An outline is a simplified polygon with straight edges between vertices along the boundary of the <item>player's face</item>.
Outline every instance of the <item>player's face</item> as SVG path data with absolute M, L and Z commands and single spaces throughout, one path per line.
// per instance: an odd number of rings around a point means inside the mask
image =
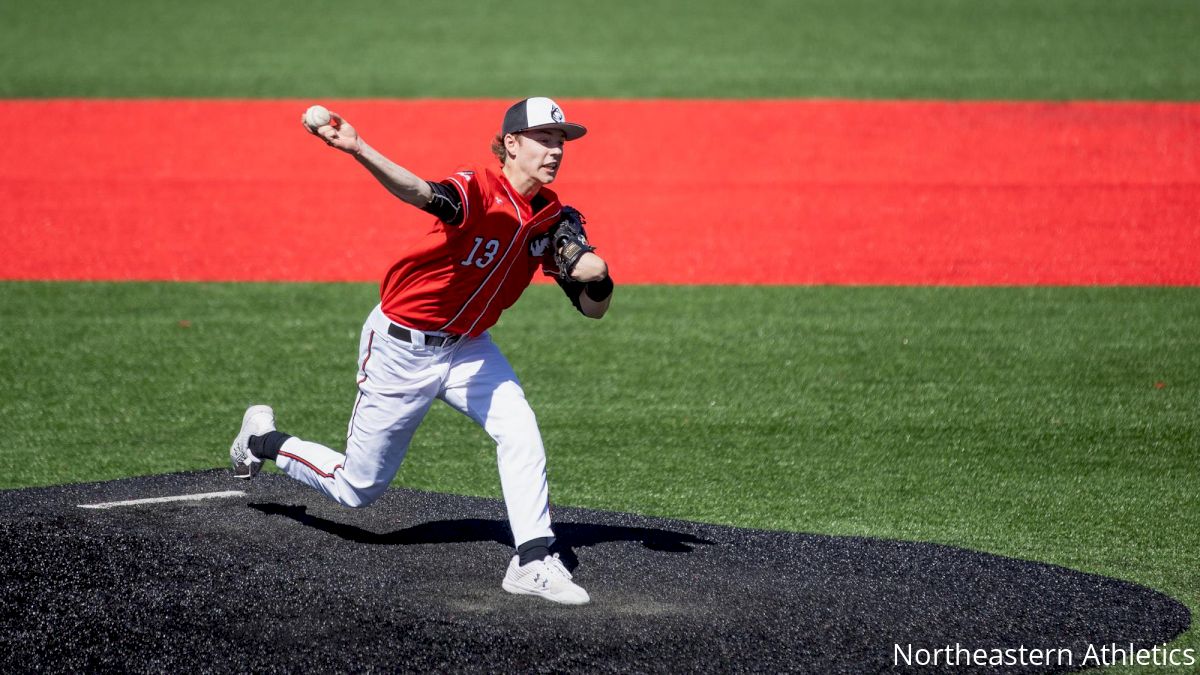
M 542 184 L 548 184 L 554 181 L 561 164 L 565 140 L 564 132 L 556 129 L 525 131 L 517 135 L 517 147 L 515 160 L 519 169 Z

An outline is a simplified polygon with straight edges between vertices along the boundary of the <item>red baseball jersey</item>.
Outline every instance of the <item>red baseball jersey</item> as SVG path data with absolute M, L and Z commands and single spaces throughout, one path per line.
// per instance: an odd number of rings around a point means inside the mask
M 557 194 L 544 187 L 529 201 L 517 192 L 500 170 L 473 167 L 458 171 L 443 182 L 455 186 L 463 202 L 462 223 L 449 226 L 437 218 L 423 239 L 392 265 L 381 284 L 382 311 L 395 322 L 418 330 L 477 336 L 495 324 L 503 310 L 511 306 L 527 288 L 549 248 L 548 229 L 557 222 L 562 210 Z

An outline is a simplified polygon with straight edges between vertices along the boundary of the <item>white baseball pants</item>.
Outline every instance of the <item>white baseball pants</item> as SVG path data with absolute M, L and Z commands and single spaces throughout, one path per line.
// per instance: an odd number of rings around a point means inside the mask
M 293 478 L 314 487 L 337 502 L 350 507 L 365 507 L 382 495 L 401 466 L 414 433 L 435 399 L 441 399 L 476 422 L 495 440 L 501 485 L 515 546 L 536 538 L 553 537 L 550 521 L 544 447 L 535 417 L 511 366 L 486 333 L 476 338 L 464 338 L 446 347 L 429 347 L 396 339 L 387 334 L 390 322 L 377 305 L 364 324 L 359 350 L 358 393 L 349 424 L 345 454 L 295 437 L 286 440 L 278 454 L 277 466 Z M 423 335 L 414 332 L 414 343 L 423 343 Z

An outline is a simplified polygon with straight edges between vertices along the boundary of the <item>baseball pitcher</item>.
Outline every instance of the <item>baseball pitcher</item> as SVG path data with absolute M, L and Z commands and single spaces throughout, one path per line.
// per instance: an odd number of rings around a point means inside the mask
M 496 442 L 501 486 L 516 550 L 503 577 L 502 589 L 567 604 L 585 604 L 591 598 L 549 548 L 553 541 L 543 443 L 535 417 L 509 364 L 487 331 L 519 297 L 539 270 L 554 277 L 576 309 L 589 318 L 605 315 L 614 289 L 607 265 L 588 242 L 582 215 L 547 188 L 560 172 L 566 143 L 584 136 L 586 128 L 566 121 L 561 107 L 546 97 L 525 99 L 509 107 L 491 147 L 499 165 L 467 167 L 437 182 L 423 180 L 371 147 L 347 120 L 316 105 L 301 116 L 304 127 L 331 147 L 351 155 L 393 195 L 437 218 L 420 243 L 401 253 L 382 280 L 380 302 L 369 314 L 362 329 L 358 359 L 358 392 L 349 421 L 345 453 L 276 431 L 273 409 L 262 404 L 248 408 L 229 452 L 235 477 L 253 479 L 265 460 L 273 460 L 283 472 L 349 507 L 365 507 L 382 495 L 401 466 L 414 433 L 436 398 L 442 400 L 480 425 Z

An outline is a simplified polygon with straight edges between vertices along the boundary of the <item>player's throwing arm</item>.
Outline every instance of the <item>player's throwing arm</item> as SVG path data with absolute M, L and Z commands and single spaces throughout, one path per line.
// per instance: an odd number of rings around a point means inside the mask
M 307 130 L 322 139 L 328 145 L 354 156 L 391 193 L 402 200 L 419 208 L 424 206 L 431 200 L 432 192 L 427 183 L 411 172 L 387 158 L 362 140 L 356 129 L 337 114 L 319 105 L 313 105 L 302 116 L 302 123 Z

